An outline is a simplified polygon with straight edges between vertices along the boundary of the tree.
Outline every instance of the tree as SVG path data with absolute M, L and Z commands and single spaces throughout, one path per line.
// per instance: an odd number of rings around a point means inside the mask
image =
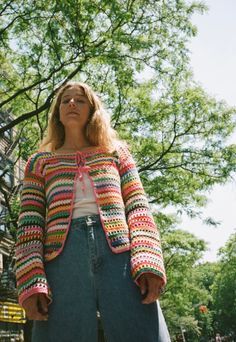
M 168 220 L 160 214 L 156 219 L 158 220 L 163 233 L 162 243 L 168 280 L 164 295 L 161 300 L 161 304 L 168 323 L 173 342 L 183 329 L 191 341 L 199 341 L 199 337 L 202 329 L 201 323 L 198 316 L 196 318 L 196 313 L 199 309 L 200 305 L 207 303 L 209 299 L 209 294 L 196 280 L 195 271 L 196 265 L 206 248 L 205 242 L 197 238 L 193 235 L 183 230 L 176 229 L 176 224 L 173 217 Z
M 212 294 L 212 286 L 216 276 L 218 273 L 219 266 L 217 262 L 211 263 L 213 262 L 204 262 L 206 263 L 201 263 L 195 266 L 194 271 L 194 282 L 205 294 L 204 298 L 201 298 L 202 302 L 200 301 L 198 306 L 195 306 L 195 312 L 194 314 L 199 326 L 201 329 L 201 341 L 208 341 L 215 336 L 214 331 L 214 310 Z M 196 303 L 197 298 L 195 298 Z
M 193 208 L 204 206 L 207 201 L 203 193 L 217 183 L 224 183 L 235 168 L 235 145 L 227 146 L 224 137 L 229 136 L 234 128 L 234 111 L 226 107 L 223 103 L 219 103 L 205 94 L 203 90 L 198 87 L 186 87 L 186 83 L 179 81 L 173 81 L 168 89 L 169 93 L 156 100 L 152 99 L 153 87 L 149 84 L 144 84 L 130 94 L 130 109 L 125 111 L 132 114 L 132 119 L 123 122 L 130 131 L 132 138 L 132 146 L 136 153 L 136 157 L 143 180 L 150 198 L 151 203 L 164 207 L 169 205 L 173 205 L 193 216 L 194 214 Z
M 14 125 L 20 121 L 43 112 L 48 109 L 54 94 L 52 90 L 56 85 L 74 77 L 79 74 L 97 86 L 107 92 L 113 102 L 116 97 L 116 109 L 119 114 L 119 102 L 126 88 L 136 83 L 136 73 L 146 67 L 153 69 L 156 76 L 162 75 L 162 81 L 166 74 L 174 76 L 183 69 L 187 59 L 185 43 L 186 38 L 194 34 L 195 30 L 189 19 L 195 11 L 205 9 L 202 4 L 194 2 L 188 5 L 183 1 L 171 1 L 167 4 L 163 1 L 144 0 L 130 1 L 72 0 L 66 3 L 54 0 L 47 3 L 40 1 L 35 2 L 22 0 L 9 1 L 5 0 L 1 6 L 2 25 L 0 29 L 1 37 L 1 58 L 6 67 L 2 81 L 2 100 L 0 104 L 0 108 L 21 109 L 20 117 L 8 126 Z
M 209 262 L 202 263 L 201 257 L 206 249 L 206 243 L 195 236 L 185 231 L 177 229 L 178 225 L 178 221 L 174 215 L 170 216 L 159 213 L 155 218 L 159 225 L 162 237 L 162 244 L 167 274 L 167 286 L 165 290 L 165 294 L 161 297 L 161 305 L 164 312 L 173 341 L 177 341 L 182 336 L 183 330 L 187 341 L 198 342 L 198 341 L 207 342 L 214 337 L 219 328 L 216 323 L 216 319 L 215 310 L 216 312 L 215 301 L 212 291 L 213 284 L 218 282 L 215 280 L 222 276 L 220 272 L 221 266 L 217 261 L 213 263 Z
M 215 314 L 214 316 L 215 326 L 216 332 L 220 331 L 224 335 L 231 335 L 236 338 L 236 271 L 235 273 L 236 265 L 236 234 L 232 234 L 224 247 L 220 251 L 220 255 L 221 257 L 219 265 L 219 270 L 215 279 L 213 286 L 213 302 Z
M 217 183 L 224 183 L 235 168 L 235 146 L 228 146 L 226 140 L 234 128 L 233 110 L 211 98 L 192 81 L 187 68 L 188 60 L 186 41 L 196 33 L 196 29 L 191 23 L 191 15 L 197 11 L 203 11 L 205 7 L 201 3 L 180 1 L 154 1 L 150 0 L 124 1 L 68 1 L 65 7 L 64 1 L 50 1 L 46 5 L 39 1 L 33 3 L 28 1 L 8 1 L 4 0 L 0 13 L 3 19 L 0 30 L 2 35 L 0 55 L 5 67 L 1 83 L 1 110 L 12 112 L 15 119 L 4 127 L 0 128 L 0 132 L 17 124 L 22 129 L 21 150 L 25 157 L 35 149 L 45 130 L 48 113 L 54 94 L 54 87 L 74 78 L 87 81 L 99 91 L 112 115 L 113 126 L 118 129 L 121 135 L 130 141 L 138 163 L 139 169 L 151 202 L 163 206 L 174 205 L 194 216 L 193 206 L 203 206 L 206 202 L 203 192 Z M 148 80 L 144 81 L 143 77 L 148 70 Z
M 0 58 L 4 68 L 0 87 L 1 97 L 0 110 L 13 112 L 14 120 L 0 129 L 0 133 L 16 125 L 23 133 L 18 145 L 24 158 L 34 151 L 45 130 L 50 107 L 55 93 L 54 89 L 70 79 L 84 80 L 89 82 L 100 94 L 111 114 L 113 126 L 117 129 L 122 137 L 130 141 L 146 190 L 150 197 L 150 202 L 159 207 L 173 205 L 193 216 L 200 213 L 199 208 L 207 203 L 203 193 L 217 183 L 225 183 L 235 169 L 235 146 L 227 144 L 227 138 L 235 128 L 234 110 L 208 96 L 201 88 L 194 83 L 188 68 L 188 54 L 186 43 L 197 32 L 191 21 L 191 15 L 197 11 L 204 12 L 205 6 L 199 2 L 180 1 L 126 0 L 101 1 L 71 0 L 66 2 L 53 0 L 47 3 L 40 1 L 4 0 L 0 8 L 1 22 Z M 209 223 L 214 222 L 210 219 L 206 219 Z

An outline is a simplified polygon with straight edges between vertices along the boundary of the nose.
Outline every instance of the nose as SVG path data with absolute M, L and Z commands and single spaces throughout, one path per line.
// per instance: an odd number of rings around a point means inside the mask
M 75 107 L 75 102 L 73 98 L 71 98 L 69 102 L 69 105 L 73 107 L 74 105 Z

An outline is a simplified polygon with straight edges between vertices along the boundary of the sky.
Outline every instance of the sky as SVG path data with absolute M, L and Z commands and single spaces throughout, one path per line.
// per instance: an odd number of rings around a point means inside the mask
M 219 100 L 225 100 L 230 106 L 236 106 L 236 22 L 235 18 L 236 10 L 236 0 L 205 0 L 204 3 L 209 7 L 208 12 L 202 15 L 194 15 L 193 22 L 198 28 L 198 35 L 192 39 L 189 45 L 191 61 L 191 65 L 194 75 L 194 79 L 206 90 L 208 94 L 213 96 Z M 233 181 L 224 186 L 215 186 L 213 190 L 207 194 L 209 201 L 208 205 L 202 210 L 204 215 L 208 217 L 213 217 L 216 221 L 220 221 L 220 225 L 216 228 L 205 225 L 198 219 L 192 220 L 186 217 L 183 218 L 180 228 L 187 230 L 202 239 L 208 242 L 208 249 L 203 258 L 204 261 L 217 261 L 217 250 L 223 246 L 231 234 L 236 232 L 236 177 Z M 236 144 L 236 131 L 231 138 L 231 142 Z

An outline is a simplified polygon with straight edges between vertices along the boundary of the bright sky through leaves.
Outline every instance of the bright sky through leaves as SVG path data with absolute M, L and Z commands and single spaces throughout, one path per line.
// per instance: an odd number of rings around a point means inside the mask
M 191 64 L 194 74 L 194 78 L 209 94 L 214 96 L 219 100 L 225 100 L 230 106 L 236 106 L 236 92 L 235 88 L 236 80 L 236 66 L 235 62 L 236 54 L 236 35 L 235 37 L 236 25 L 235 17 L 236 9 L 236 4 L 235 0 L 206 0 L 205 2 L 209 8 L 208 12 L 203 15 L 195 15 L 193 19 L 198 29 L 198 33 L 197 37 L 193 38 L 189 47 L 191 51 Z M 224 245 L 229 237 L 236 229 L 236 177 L 235 181 L 225 186 L 216 186 L 213 191 L 209 194 L 209 204 L 203 211 L 205 216 L 210 216 L 221 223 L 216 229 L 202 224 L 200 220 L 191 220 L 185 217 L 180 227 L 187 230 L 208 241 L 210 250 L 205 254 L 204 260 L 215 261 L 218 248 Z M 236 143 L 236 132 L 232 138 L 232 143 Z

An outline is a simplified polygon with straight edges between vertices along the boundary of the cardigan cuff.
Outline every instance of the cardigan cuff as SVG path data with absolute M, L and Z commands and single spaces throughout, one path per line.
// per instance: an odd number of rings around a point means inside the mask
M 47 298 L 49 302 L 50 305 L 52 301 L 52 295 L 50 289 L 47 287 L 42 287 L 36 286 L 38 287 L 33 287 L 29 289 L 23 291 L 18 297 L 18 301 L 21 307 L 23 307 L 23 303 L 26 299 L 35 294 L 39 294 L 42 293 L 46 294 Z

